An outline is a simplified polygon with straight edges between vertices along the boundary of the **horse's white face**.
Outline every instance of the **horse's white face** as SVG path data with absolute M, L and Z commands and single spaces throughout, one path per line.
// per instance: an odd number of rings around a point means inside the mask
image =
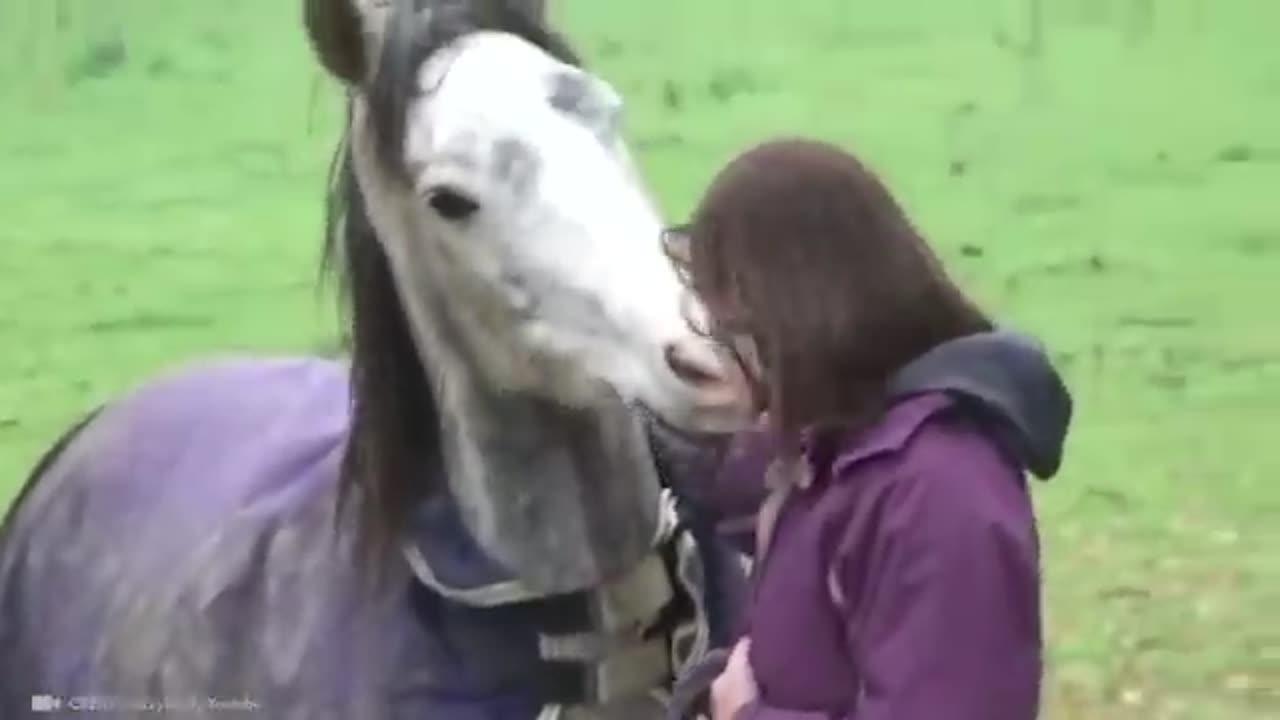
M 357 99 L 353 138 L 356 171 L 375 227 L 379 231 L 420 342 L 459 344 L 491 383 L 504 390 L 539 393 L 574 407 L 598 403 L 609 389 L 628 400 L 639 400 L 675 425 L 698 430 L 727 430 L 741 423 L 746 405 L 732 368 L 686 323 L 686 294 L 660 244 L 661 222 L 620 138 L 621 98 L 605 81 L 561 62 L 514 35 L 484 32 L 469 35 L 424 62 L 417 77 L 421 94 L 409 107 L 402 153 L 411 187 L 399 187 L 378 170 L 361 136 L 361 102 Z M 447 317 L 448 337 L 442 339 L 441 317 Z

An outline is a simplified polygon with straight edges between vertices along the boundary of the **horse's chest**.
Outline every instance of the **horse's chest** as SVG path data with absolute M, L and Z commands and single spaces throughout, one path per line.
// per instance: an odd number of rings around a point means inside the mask
M 518 593 L 519 585 L 496 576 L 464 587 L 444 580 L 465 577 L 456 563 L 450 564 L 448 554 L 431 552 L 431 545 L 420 545 L 410 559 L 420 582 L 411 589 L 408 600 L 416 620 L 415 641 L 407 644 L 400 666 L 418 668 L 417 692 L 436 697 L 469 697 L 486 706 L 503 702 L 503 698 L 525 698 L 544 708 L 561 707 L 561 718 L 651 718 L 662 714 L 662 695 L 673 679 L 705 654 L 712 639 L 705 592 L 721 582 L 704 561 L 702 547 L 689 532 L 679 531 L 631 571 L 601 586 L 570 594 L 545 597 Z

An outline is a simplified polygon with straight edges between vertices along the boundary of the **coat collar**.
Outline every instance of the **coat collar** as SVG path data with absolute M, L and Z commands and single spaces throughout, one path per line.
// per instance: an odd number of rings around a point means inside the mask
M 873 458 L 901 451 L 916 433 L 929 419 L 951 407 L 955 401 L 947 394 L 940 392 L 929 392 L 902 398 L 893 403 L 875 424 L 858 434 L 852 436 L 846 435 L 838 437 L 839 447 L 835 451 L 835 458 L 832 464 L 834 477 L 848 471 L 853 466 Z

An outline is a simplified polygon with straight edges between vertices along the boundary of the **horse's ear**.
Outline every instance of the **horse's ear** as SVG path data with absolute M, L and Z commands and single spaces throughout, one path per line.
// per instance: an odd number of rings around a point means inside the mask
M 339 80 L 351 85 L 360 84 L 367 75 L 364 24 L 355 6 L 356 0 L 303 0 L 304 22 L 310 42 L 322 65 Z

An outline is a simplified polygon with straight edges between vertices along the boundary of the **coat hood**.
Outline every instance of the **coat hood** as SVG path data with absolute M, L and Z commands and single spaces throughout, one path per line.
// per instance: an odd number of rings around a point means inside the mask
M 1044 480 L 1058 473 L 1073 411 L 1072 396 L 1041 343 L 1031 336 L 1007 329 L 962 337 L 939 345 L 902 368 L 891 381 L 888 388 L 891 396 L 899 397 L 926 392 L 946 392 L 975 410 L 984 420 L 989 421 L 1001 441 L 1031 473 Z

